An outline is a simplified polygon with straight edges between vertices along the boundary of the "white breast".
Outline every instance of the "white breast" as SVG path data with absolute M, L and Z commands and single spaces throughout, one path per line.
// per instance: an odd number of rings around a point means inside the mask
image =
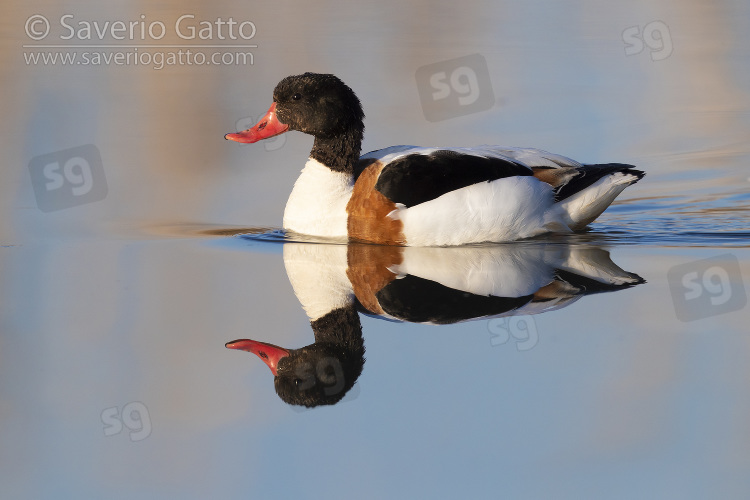
M 353 184 L 352 176 L 334 171 L 313 159 L 308 159 L 306 164 L 295 184 L 287 203 L 284 214 L 283 225 L 285 229 L 304 234 L 330 238 L 348 238 L 346 206 L 351 196 Z

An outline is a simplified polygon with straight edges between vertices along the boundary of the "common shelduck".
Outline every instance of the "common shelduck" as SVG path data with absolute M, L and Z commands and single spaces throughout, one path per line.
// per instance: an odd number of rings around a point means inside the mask
M 285 230 L 317 237 L 403 246 L 449 246 L 475 243 L 512 241 L 551 232 L 569 232 L 583 229 L 601 214 L 625 188 L 646 175 L 631 165 L 617 163 L 584 165 L 568 158 L 537 149 L 484 146 L 473 148 L 430 148 L 410 146 L 395 146 L 360 155 L 364 129 L 362 105 L 354 92 L 335 75 L 306 73 L 285 78 L 275 87 L 272 106 L 258 124 L 242 132 L 226 134 L 226 139 L 244 143 L 252 143 L 294 129 L 314 136 L 315 140 L 308 160 L 293 188 L 284 212 L 283 225 Z
M 645 282 L 640 276 L 623 270 L 612 262 L 607 251 L 594 247 L 534 244 L 469 246 L 446 248 L 405 247 L 363 244 L 336 245 L 301 243 L 286 243 L 283 248 L 284 264 L 294 291 L 309 318 L 315 339 L 314 343 L 298 349 L 288 349 L 272 344 L 245 338 L 226 343 L 227 348 L 249 351 L 260 357 L 272 371 L 277 394 L 287 403 L 308 406 L 337 403 L 352 387 L 363 370 L 365 349 L 359 312 L 388 320 L 432 324 L 448 324 L 485 318 L 538 314 L 566 307 L 585 295 L 622 290 Z

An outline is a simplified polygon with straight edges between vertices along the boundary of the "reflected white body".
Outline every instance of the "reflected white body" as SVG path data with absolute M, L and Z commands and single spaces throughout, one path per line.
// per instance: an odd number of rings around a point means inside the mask
M 401 264 L 387 268 L 396 280 L 407 274 L 435 282 L 453 289 L 481 296 L 520 297 L 531 295 L 554 281 L 555 269 L 564 269 L 600 282 L 618 285 L 637 282 L 638 278 L 620 268 L 609 259 L 608 253 L 600 249 L 574 246 L 542 245 L 493 245 L 481 247 L 436 248 L 400 247 Z M 347 245 L 288 243 L 283 248 L 284 263 L 295 294 L 312 322 L 335 309 L 351 305 L 355 297 L 354 288 L 347 273 L 349 266 Z M 562 288 L 558 296 L 544 302 L 531 302 L 516 310 L 500 315 L 534 314 L 563 307 L 583 296 L 568 293 Z

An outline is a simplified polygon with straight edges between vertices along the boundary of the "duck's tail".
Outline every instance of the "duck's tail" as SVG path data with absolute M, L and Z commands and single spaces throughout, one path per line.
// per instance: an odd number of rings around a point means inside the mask
M 596 219 L 614 200 L 625 188 L 641 179 L 646 173 L 637 169 L 632 165 L 616 163 L 594 164 L 578 166 L 544 167 L 533 167 L 534 176 L 543 181 L 552 185 L 555 195 L 555 202 L 559 204 L 568 220 L 566 221 L 571 230 L 580 230 Z

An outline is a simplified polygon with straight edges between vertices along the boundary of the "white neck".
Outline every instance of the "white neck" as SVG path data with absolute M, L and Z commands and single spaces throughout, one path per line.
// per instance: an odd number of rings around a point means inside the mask
M 285 229 L 304 234 L 332 238 L 346 238 L 348 234 L 347 229 L 347 217 L 346 206 L 352 193 L 353 179 L 351 175 L 333 171 L 316 160 L 310 158 L 307 162 L 295 184 L 287 203 L 284 214 L 283 225 Z

